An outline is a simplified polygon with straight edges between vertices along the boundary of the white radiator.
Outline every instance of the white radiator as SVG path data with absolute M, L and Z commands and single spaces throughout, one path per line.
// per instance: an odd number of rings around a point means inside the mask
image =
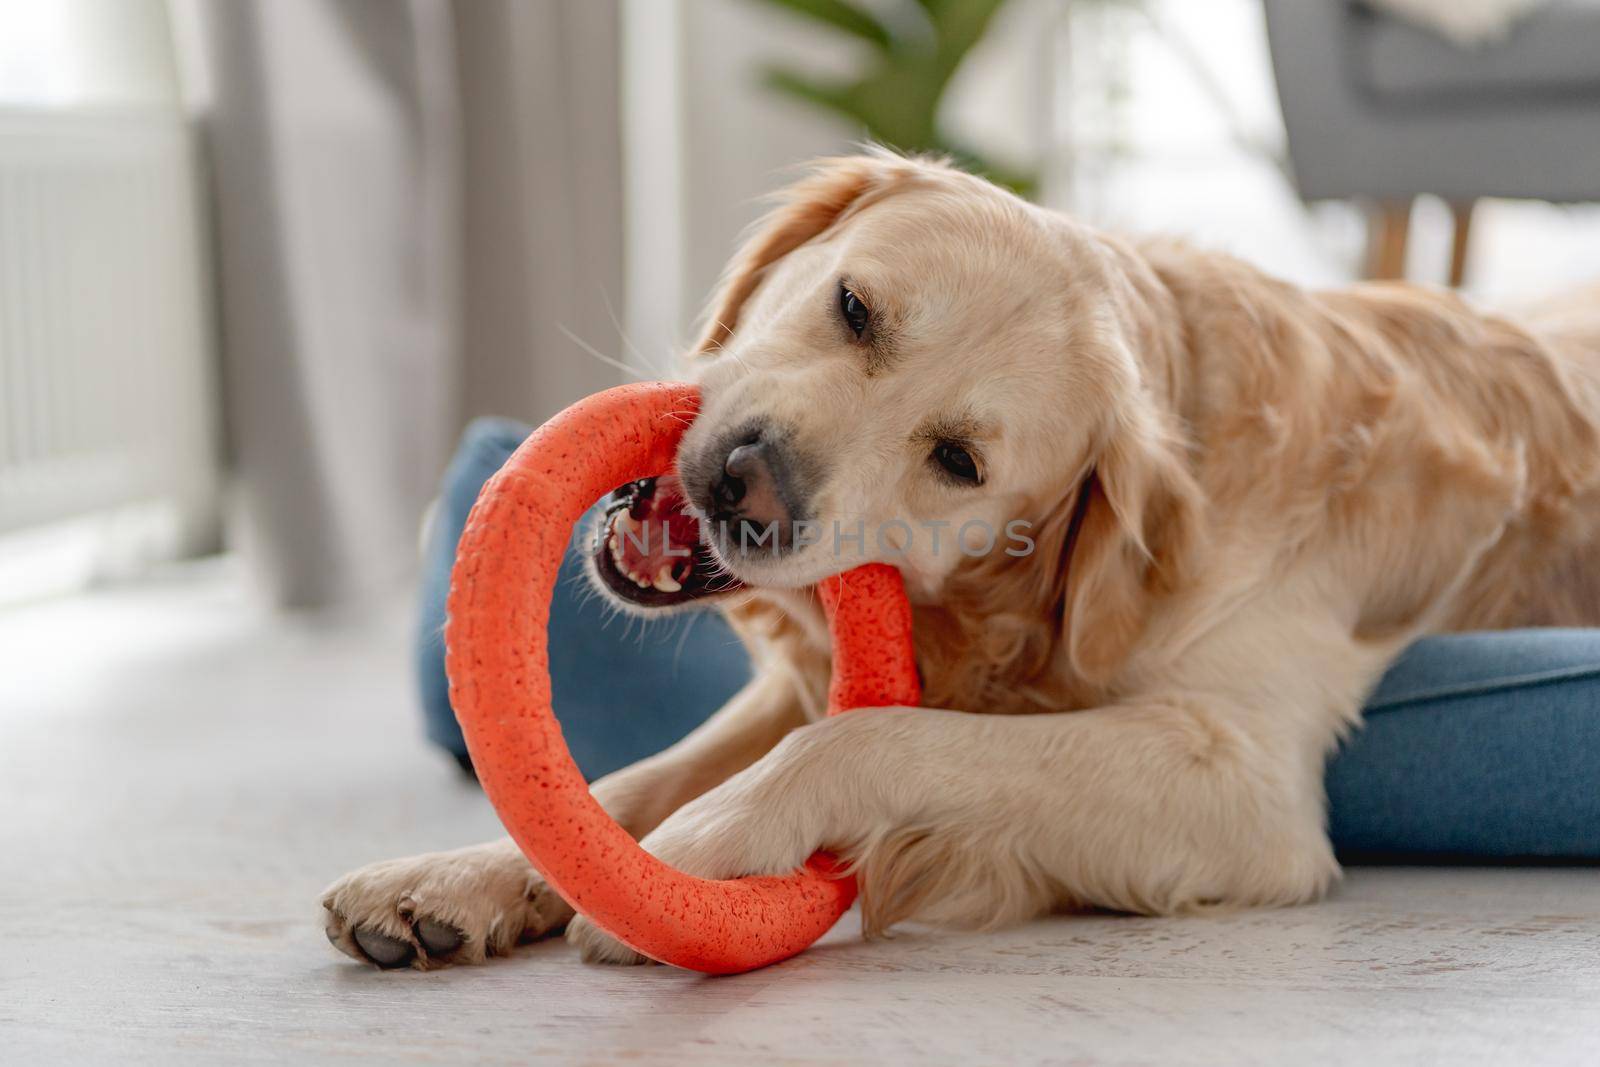
M 0 534 L 133 503 L 170 502 L 189 526 L 208 524 L 217 509 L 211 341 L 193 141 L 180 116 L 151 110 L 112 112 L 0 110 Z

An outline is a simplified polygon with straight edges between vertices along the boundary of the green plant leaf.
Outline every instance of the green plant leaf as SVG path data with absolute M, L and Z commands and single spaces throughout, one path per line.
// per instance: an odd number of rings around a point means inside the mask
M 888 30 L 870 14 L 845 0 L 766 0 L 770 3 L 827 24 L 870 42 L 881 49 L 888 50 L 892 44 L 892 37 Z
M 864 116 L 856 113 L 851 96 L 853 86 L 849 84 L 827 84 L 788 69 L 772 67 L 763 71 L 763 80 L 767 86 L 803 101 L 844 115 L 860 124 L 870 127 Z
M 846 119 L 874 140 L 906 152 L 929 152 L 949 156 L 959 165 L 1029 197 L 1037 190 L 1036 176 L 1000 167 L 946 140 L 938 124 L 939 105 L 952 76 L 989 27 L 1004 0 L 914 0 L 925 16 L 930 36 L 909 40 L 898 38 L 869 15 L 843 0 L 764 0 L 768 3 L 847 29 L 878 44 L 879 50 L 856 79 L 826 81 L 788 68 L 769 68 L 764 75 L 768 87 Z M 862 31 L 854 20 L 870 21 L 875 31 Z

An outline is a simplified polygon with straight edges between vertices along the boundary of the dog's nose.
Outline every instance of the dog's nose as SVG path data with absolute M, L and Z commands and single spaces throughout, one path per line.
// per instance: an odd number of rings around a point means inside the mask
M 762 446 L 757 444 L 745 444 L 735 448 L 725 457 L 721 472 L 714 478 L 712 486 L 712 496 L 719 508 L 729 511 L 742 502 L 747 493 L 747 477 L 758 473 L 758 468 L 766 468 L 760 456 Z
M 785 538 L 792 513 L 787 501 L 775 443 L 758 438 L 737 444 L 728 451 L 711 485 L 711 495 L 717 511 L 726 517 L 738 517 L 744 525 L 756 527 L 757 533 L 772 525 L 780 543 Z
M 725 479 L 731 483 L 742 484 L 751 480 L 759 482 L 763 480 L 771 481 L 772 473 L 767 459 L 768 445 L 761 442 L 742 445 L 732 450 L 725 459 L 723 470 Z M 738 492 L 743 495 L 742 487 Z

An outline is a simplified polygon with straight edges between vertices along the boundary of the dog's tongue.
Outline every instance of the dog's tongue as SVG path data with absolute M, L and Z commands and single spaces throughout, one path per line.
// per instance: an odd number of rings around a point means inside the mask
M 676 477 L 662 476 L 656 480 L 653 493 L 639 495 L 629 508 L 618 512 L 614 519 L 608 545 L 618 569 L 640 587 L 653 587 L 664 592 L 677 592 L 692 563 L 692 552 L 699 539 L 698 521 L 684 511 L 685 498 Z

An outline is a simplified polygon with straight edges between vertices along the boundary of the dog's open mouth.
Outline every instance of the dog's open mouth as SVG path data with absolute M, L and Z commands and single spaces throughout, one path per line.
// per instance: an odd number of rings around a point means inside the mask
M 664 608 L 735 590 L 743 584 L 720 567 L 702 538 L 699 521 L 686 510 L 687 501 L 675 476 L 663 476 L 631 482 L 613 492 L 598 528 L 592 555 L 596 572 L 610 594 L 629 604 L 647 608 Z

